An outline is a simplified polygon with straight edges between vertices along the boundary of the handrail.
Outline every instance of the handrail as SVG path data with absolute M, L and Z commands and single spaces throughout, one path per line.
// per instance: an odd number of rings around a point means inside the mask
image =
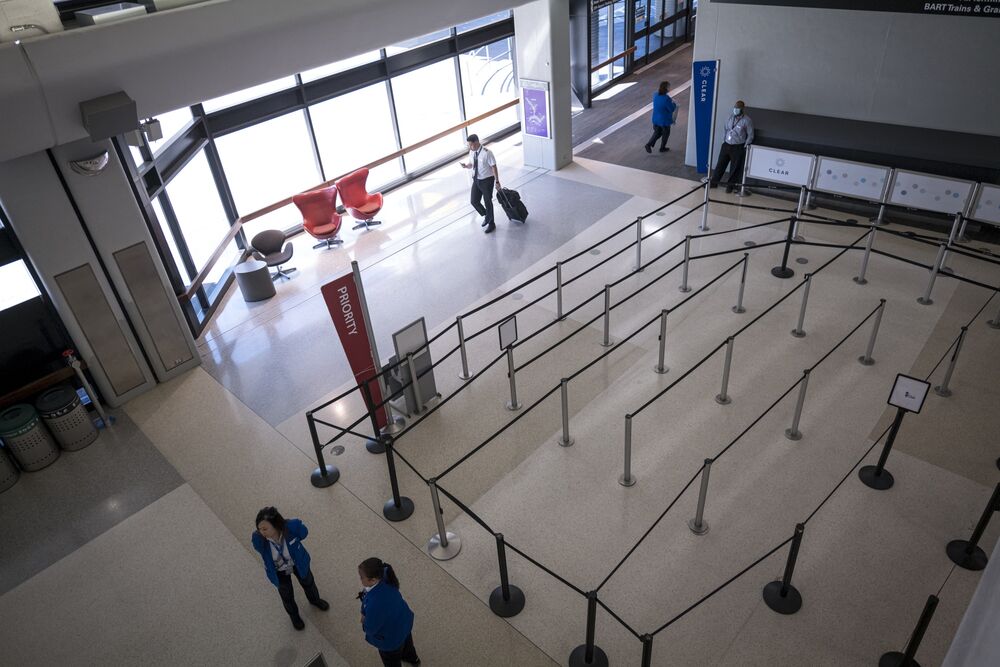
M 634 45 L 624 51 L 592 67 L 590 71 L 592 73 L 632 53 L 637 49 Z
M 223 239 L 213 252 L 209 259 L 185 291 L 178 298 L 188 301 L 192 300 L 223 253 L 239 232 L 244 224 L 293 203 L 294 195 L 237 218 Z M 412 144 L 360 167 L 371 169 L 396 159 L 404 155 L 503 111 L 520 103 L 520 98 L 515 98 L 484 113 L 448 128 L 432 136 Z M 356 170 L 357 168 L 302 191 L 307 192 L 327 187 Z

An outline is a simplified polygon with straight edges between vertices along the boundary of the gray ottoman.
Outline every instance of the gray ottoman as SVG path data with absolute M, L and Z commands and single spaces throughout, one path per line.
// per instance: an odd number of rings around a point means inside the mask
M 275 295 L 276 291 L 266 263 L 255 259 L 251 259 L 237 265 L 234 269 L 236 280 L 245 301 L 252 302 L 269 299 Z

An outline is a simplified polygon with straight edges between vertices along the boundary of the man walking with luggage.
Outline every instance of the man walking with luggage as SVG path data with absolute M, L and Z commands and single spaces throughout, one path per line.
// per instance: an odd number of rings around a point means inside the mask
M 461 163 L 462 168 L 473 169 L 473 181 L 471 191 L 471 203 L 478 213 L 485 217 L 482 226 L 486 228 L 485 233 L 489 234 L 495 230 L 494 213 L 492 199 L 494 189 L 501 190 L 495 158 L 490 150 L 482 146 L 476 134 L 470 134 L 467 140 L 470 152 L 471 161 Z
M 732 166 L 726 188 L 726 193 L 731 193 L 741 180 L 746 151 L 746 147 L 752 143 L 754 136 L 754 127 L 751 119 L 745 112 L 744 103 L 741 99 L 735 103 L 731 114 L 727 119 L 724 126 L 724 140 L 714 172 L 710 178 L 710 187 L 714 188 L 719 184 L 728 165 L 732 162 Z

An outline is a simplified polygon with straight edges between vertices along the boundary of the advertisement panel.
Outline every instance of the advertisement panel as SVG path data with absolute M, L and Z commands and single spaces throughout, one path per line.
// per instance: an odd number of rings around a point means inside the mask
M 536 81 L 521 79 L 522 110 L 524 133 L 528 135 L 544 138 L 550 138 L 548 83 L 543 81 Z
M 923 0 L 712 0 L 718 4 L 741 4 L 848 10 L 874 11 L 972 17 L 1000 17 L 1000 0 L 953 0 L 949 2 L 927 2 Z
M 719 60 L 692 61 L 692 97 L 693 101 L 696 144 L 697 173 L 705 173 L 709 170 L 713 138 L 716 98 L 719 64 Z

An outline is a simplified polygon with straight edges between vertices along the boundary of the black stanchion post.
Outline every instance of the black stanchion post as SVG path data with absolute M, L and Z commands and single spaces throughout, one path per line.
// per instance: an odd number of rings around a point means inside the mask
M 314 487 L 319 488 L 325 488 L 330 486 L 338 481 L 340 474 L 339 469 L 335 466 L 326 464 L 322 452 L 322 447 L 319 442 L 314 419 L 311 411 L 306 413 L 306 417 L 311 437 L 314 447 L 317 459 L 318 467 L 311 473 L 311 482 Z
M 953 373 L 968 330 L 968 326 L 962 326 L 947 368 L 942 383 L 934 388 L 935 393 L 942 397 L 949 397 L 953 394 L 950 388 L 950 381 Z
M 784 279 L 790 278 L 794 276 L 796 272 L 787 266 L 792 241 L 796 224 L 796 219 L 794 216 L 789 220 L 789 224 L 781 265 L 772 268 L 771 273 L 773 276 Z
M 969 540 L 954 540 L 947 543 L 946 551 L 950 559 L 957 565 L 968 570 L 978 571 L 984 569 L 988 561 L 987 555 L 978 543 L 993 513 L 1000 510 L 1000 482 L 995 488 L 990 500 L 979 520 Z
M 412 499 L 400 495 L 393 451 L 394 438 L 387 434 L 382 436 L 385 451 L 392 494 L 392 498 L 384 503 L 383 514 L 387 520 L 397 522 L 405 520 L 413 514 L 414 506 Z
M 506 557 L 504 536 L 500 533 L 495 533 L 498 555 L 501 584 L 490 595 L 489 604 L 492 611 L 497 615 L 504 618 L 513 617 L 522 611 L 525 605 L 525 597 L 523 591 L 517 587 L 510 584 Z
M 933 615 L 939 600 L 935 595 L 930 595 L 926 601 L 925 606 L 916 626 L 905 648 L 903 653 L 895 651 L 884 653 L 879 660 L 879 667 L 920 667 L 919 663 L 914 659 L 916 653 Z
M 873 489 L 880 490 L 886 490 L 892 487 L 894 483 L 894 479 L 891 473 L 884 468 L 886 462 L 906 412 L 903 408 L 897 408 L 897 413 L 892 424 L 878 462 L 875 466 L 864 466 L 859 469 L 858 475 L 863 483 Z
M 361 389 L 366 408 L 372 424 L 374 434 L 373 438 L 366 441 L 365 446 L 368 452 L 374 454 L 383 454 L 385 450 L 380 438 L 380 429 L 376 415 L 376 410 L 370 388 L 368 384 L 370 381 L 364 381 L 359 385 Z
M 569 667 L 608 667 L 609 663 L 606 653 L 599 647 L 595 645 L 596 618 L 597 604 L 597 591 L 591 591 L 586 594 L 588 603 L 587 612 L 586 643 L 578 646 L 572 651 L 569 660 Z
M 641 667 L 651 667 L 652 651 L 652 645 L 653 639 L 652 635 L 646 634 L 641 637 L 642 647 L 642 656 Z
M 802 598 L 800 593 L 791 583 L 793 573 L 804 529 L 804 524 L 798 523 L 796 527 L 782 580 L 772 581 L 763 588 L 763 597 L 769 608 L 779 613 L 787 615 L 796 613 L 802 607 Z

